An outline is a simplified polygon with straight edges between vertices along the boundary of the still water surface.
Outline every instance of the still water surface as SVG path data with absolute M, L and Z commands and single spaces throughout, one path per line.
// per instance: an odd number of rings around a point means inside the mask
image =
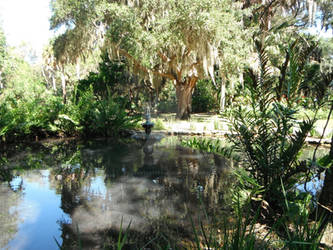
M 153 231 L 155 227 L 159 228 L 161 224 L 170 226 L 177 232 L 180 228 L 183 233 L 190 229 L 188 215 L 191 214 L 195 219 L 201 212 L 199 197 L 201 197 L 209 213 L 219 214 L 226 211 L 233 179 L 229 172 L 231 163 L 216 155 L 199 153 L 179 145 L 179 139 L 172 137 L 167 137 L 158 142 L 144 141 L 115 142 L 108 140 L 99 140 L 86 142 L 66 141 L 54 141 L 31 145 L 8 156 L 8 165 L 23 169 L 17 172 L 11 182 L 0 184 L 0 248 L 9 249 L 59 249 L 58 245 L 70 249 L 77 236 L 78 230 L 83 242 L 89 248 L 101 248 L 103 244 L 102 234 L 110 230 L 119 230 L 121 222 L 124 228 L 131 222 L 130 229 L 141 233 Z M 225 208 L 221 209 L 221 204 L 225 204 Z M 22 170 L 28 168 L 32 170 Z

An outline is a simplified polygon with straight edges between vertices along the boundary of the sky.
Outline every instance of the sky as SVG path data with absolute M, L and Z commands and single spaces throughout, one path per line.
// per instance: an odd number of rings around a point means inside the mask
M 7 43 L 11 46 L 19 46 L 23 41 L 30 45 L 37 53 L 40 57 L 43 47 L 47 44 L 49 39 L 53 36 L 53 32 L 49 30 L 49 20 L 51 16 L 51 12 L 49 6 L 51 0 L 0 0 L 0 23 L 6 35 Z

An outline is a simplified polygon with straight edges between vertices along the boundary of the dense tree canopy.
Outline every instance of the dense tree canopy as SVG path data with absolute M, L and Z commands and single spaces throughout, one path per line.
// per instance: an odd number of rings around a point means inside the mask
M 172 80 L 176 86 L 178 101 L 178 118 L 188 118 L 191 111 L 191 95 L 198 79 L 207 76 L 214 78 L 214 65 L 219 64 L 224 51 L 232 50 L 231 56 L 244 48 L 244 34 L 242 30 L 242 21 L 244 13 L 241 9 L 241 4 L 228 0 L 185 0 L 177 1 L 173 0 L 163 1 L 154 0 L 128 1 L 78 1 L 52 0 L 53 15 L 51 19 L 51 28 L 55 29 L 65 25 L 67 29 L 65 33 L 59 36 L 54 43 L 55 52 L 57 59 L 63 62 L 73 62 L 80 56 L 85 56 L 98 46 L 107 50 L 112 57 L 122 56 L 127 58 L 131 64 L 133 72 L 157 85 L 162 78 Z

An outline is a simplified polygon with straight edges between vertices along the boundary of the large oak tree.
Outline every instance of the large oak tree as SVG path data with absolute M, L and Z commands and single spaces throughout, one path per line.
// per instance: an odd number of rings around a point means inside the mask
M 172 80 L 175 86 L 178 103 L 177 118 L 186 119 L 190 116 L 192 94 L 198 79 L 205 77 L 210 77 L 214 80 L 214 66 L 221 64 L 221 58 L 226 58 L 223 52 L 228 51 L 228 59 L 244 48 L 245 37 L 242 22 L 245 13 L 241 9 L 241 4 L 230 0 L 112 0 L 52 0 L 51 4 L 53 13 L 51 20 L 51 28 L 56 29 L 63 26 L 67 30 L 55 40 L 54 47 L 56 58 L 63 63 L 74 62 L 80 56 L 84 57 L 94 49 L 98 48 L 106 50 L 111 57 L 126 57 L 130 63 L 132 71 L 143 78 L 148 79 L 156 86 L 163 79 Z

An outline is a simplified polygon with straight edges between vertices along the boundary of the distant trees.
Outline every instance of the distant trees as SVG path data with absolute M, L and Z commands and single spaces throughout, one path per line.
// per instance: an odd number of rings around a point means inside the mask
M 287 44 L 295 41 L 298 31 L 320 19 L 324 27 L 330 27 L 332 20 L 329 10 L 333 7 L 331 1 L 297 0 L 293 1 L 259 0 L 247 0 L 233 1 L 229 0 L 199 1 L 183 0 L 179 1 L 171 0 L 162 1 L 156 0 L 117 1 L 113 0 L 90 1 L 86 0 L 78 1 L 52 0 L 51 4 L 53 13 L 51 20 L 51 29 L 65 28 L 65 32 L 58 36 L 53 43 L 54 55 L 57 63 L 62 69 L 65 64 L 78 64 L 78 58 L 86 59 L 90 54 L 100 50 L 108 53 L 111 59 L 125 58 L 129 63 L 130 71 L 140 79 L 150 83 L 155 89 L 159 89 L 165 80 L 172 81 L 175 87 L 178 104 L 177 117 L 181 119 L 189 118 L 192 108 L 192 95 L 198 79 L 210 77 L 220 93 L 220 109 L 224 110 L 227 88 L 234 89 L 237 83 L 242 81 L 243 69 L 254 57 L 252 42 L 250 38 L 254 35 L 262 41 L 267 47 L 267 53 L 276 58 L 271 62 L 280 65 L 286 54 L 283 43 Z M 214 76 L 218 76 L 218 87 Z
M 322 0 L 320 1 L 315 1 L 318 5 L 320 13 L 319 18 L 321 23 L 321 27 L 327 30 L 330 28 L 332 29 L 333 27 L 333 2 L 330 0 Z
M 98 46 L 108 52 L 112 58 L 125 57 L 130 63 L 131 71 L 143 79 L 148 79 L 157 87 L 162 79 L 172 80 L 175 86 L 178 103 L 177 117 L 184 120 L 190 116 L 191 108 L 192 94 L 198 79 L 209 76 L 214 79 L 214 65 L 221 63 L 222 56 L 227 52 L 229 58 L 238 53 L 236 48 L 244 49 L 246 38 L 243 30 L 242 19 L 244 14 L 239 4 L 229 0 L 186 0 L 176 1 L 172 0 L 162 1 L 155 0 L 127 1 L 78 1 L 52 0 L 53 15 L 51 19 L 51 28 L 56 29 L 64 25 L 67 31 L 54 41 L 54 47 L 56 58 L 63 62 L 74 62 L 79 56 L 84 57 Z
M 108 53 L 101 54 L 101 61 L 98 66 L 97 72 L 90 72 L 84 79 L 80 79 L 76 87 L 76 100 L 80 98 L 80 96 L 92 87 L 95 95 L 100 99 L 104 99 L 111 95 L 121 104 L 125 106 L 129 110 L 135 112 L 134 108 L 139 109 L 140 104 L 142 104 L 143 97 L 145 97 L 152 92 L 149 85 L 143 83 L 139 84 L 136 77 L 131 74 L 128 70 L 127 62 L 124 60 L 110 60 Z
M 88 57 L 85 58 L 85 60 L 80 60 L 78 57 L 73 64 L 69 64 L 63 61 L 56 58 L 56 53 L 53 44 L 54 40 L 51 40 L 47 46 L 45 46 L 42 55 L 42 66 L 41 71 L 47 86 L 51 89 L 56 93 L 61 92 L 64 104 L 67 100 L 69 96 L 70 98 L 74 90 L 78 81 L 82 79 L 92 71 L 96 71 L 97 65 L 100 57 L 100 53 L 93 53 Z
M 243 5 L 244 9 L 248 8 L 252 8 L 254 14 L 253 19 L 259 23 L 262 31 L 267 31 L 272 28 L 275 19 L 281 19 L 281 15 L 284 18 L 295 18 L 297 21 L 297 26 L 302 27 L 308 25 L 312 25 L 319 21 L 322 28 L 328 29 L 328 28 L 332 27 L 333 21 L 332 17 L 333 3 L 329 0 L 284 0 L 239 0 Z

